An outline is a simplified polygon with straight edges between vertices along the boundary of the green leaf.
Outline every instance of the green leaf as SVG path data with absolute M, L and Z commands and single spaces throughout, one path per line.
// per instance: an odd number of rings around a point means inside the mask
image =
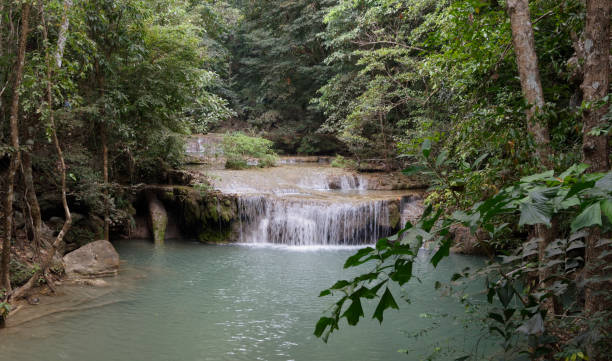
M 432 144 L 431 139 L 427 138 L 425 138 L 421 146 L 421 151 L 424 157 L 427 158 L 429 157 L 431 150 Z
M 409 165 L 406 169 L 402 170 L 402 173 L 407 176 L 411 176 L 419 173 L 425 170 L 427 170 L 427 168 L 421 165 L 411 165 L 410 167 Z
M 436 164 L 435 162 L 436 167 L 439 167 L 444 164 L 448 156 L 448 151 L 446 150 L 442 150 L 444 151 L 441 151 L 436 160 Z
M 338 280 L 330 289 L 330 290 L 332 289 L 336 290 L 337 289 L 341 289 L 345 287 L 350 284 L 348 281 L 344 280 Z
M 612 223 L 612 200 L 608 199 L 601 201 L 601 209 L 602 213 L 606 216 L 610 223 Z
M 595 184 L 596 187 L 609 191 L 612 190 L 612 171 L 607 173 L 602 178 L 598 180 Z
M 390 275 L 391 279 L 396 282 L 401 286 L 410 280 L 412 276 L 412 270 L 413 262 L 408 260 L 402 259 L 398 259 L 395 264 L 394 271 Z
M 443 241 L 438 250 L 432 257 L 430 262 L 432 263 L 434 267 L 437 267 L 438 263 L 445 257 L 449 256 L 451 241 L 450 239 L 447 239 Z
M 554 170 L 550 170 L 545 172 L 536 174 L 521 178 L 520 181 L 522 183 L 530 183 L 536 181 L 541 181 L 550 179 L 554 174 Z
M 351 297 L 352 303 L 343 314 L 342 317 L 346 318 L 349 325 L 354 326 L 359 322 L 359 318 L 364 316 L 362 305 L 359 297 Z
M 567 199 L 577 194 L 586 189 L 590 189 L 591 188 L 595 185 L 595 181 L 583 181 L 573 184 L 564 199 Z
M 331 294 L 331 291 L 329 289 L 321 291 L 321 294 L 320 292 L 319 297 L 323 297 Z
M 538 311 L 537 313 L 524 323 L 516 330 L 528 335 L 541 334 L 544 330 L 544 322 L 541 315 Z
M 483 154 L 475 160 L 472 166 L 472 169 L 477 169 L 482 161 L 490 154 L 487 153 L 485 153 Z
M 587 169 L 588 169 L 589 165 L 583 163 L 581 164 L 575 164 L 568 168 L 566 171 L 559 175 L 559 178 L 565 180 L 568 176 L 573 175 L 579 175 L 583 173 Z
M 505 284 L 501 287 L 497 288 L 497 294 L 500 301 L 505 308 L 508 306 L 514 295 L 514 290 L 510 283 L 509 282 L 505 282 Z
M 335 321 L 333 318 L 327 317 L 321 317 L 317 323 L 315 328 L 314 335 L 317 337 L 321 337 L 328 326 L 330 326 L 333 328 Z
M 600 204 L 601 203 L 597 202 L 584 209 L 583 212 L 578 215 L 571 225 L 572 233 L 580 229 L 595 225 L 602 226 L 601 213 L 601 209 Z
M 381 324 L 383 320 L 383 314 L 386 309 L 391 308 L 395 309 L 399 309 L 399 308 L 393 296 L 387 287 L 383 294 L 373 315 L 373 319 L 374 318 L 378 319 Z
M 344 265 L 344 268 L 348 268 L 360 265 L 370 260 L 371 259 L 362 260 L 362 258 L 368 255 L 374 251 L 374 249 L 370 247 L 365 247 L 367 248 L 360 249 L 357 253 L 352 256 L 348 258 Z
M 550 220 L 552 213 L 552 209 L 550 205 L 543 203 L 522 203 L 520 207 L 520 211 L 521 213 L 519 221 L 519 226 L 527 225 L 544 224 L 550 227 Z

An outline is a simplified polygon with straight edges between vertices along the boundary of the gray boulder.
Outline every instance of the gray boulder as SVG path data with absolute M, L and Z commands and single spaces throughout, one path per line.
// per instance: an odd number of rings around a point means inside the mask
M 72 279 L 79 278 L 93 278 L 113 276 L 117 274 L 119 266 L 119 256 L 112 244 L 105 240 L 100 240 L 88 244 L 76 250 L 65 255 L 63 259 L 67 276 Z

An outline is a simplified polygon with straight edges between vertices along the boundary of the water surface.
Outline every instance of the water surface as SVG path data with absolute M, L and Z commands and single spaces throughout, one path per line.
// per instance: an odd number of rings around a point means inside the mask
M 209 246 L 187 241 L 171 241 L 159 249 L 146 241 L 123 241 L 115 243 L 124 263 L 119 280 L 125 285 L 95 300 L 101 306 L 44 318 L 2 331 L 0 335 L 0 359 L 22 361 L 88 360 L 93 361 L 129 360 L 133 361 L 260 360 L 417 360 L 439 346 L 442 360 L 457 358 L 473 348 L 482 332 L 476 327 L 466 329 L 462 320 L 466 317 L 463 307 L 453 299 L 442 297 L 432 286 L 435 280 L 447 281 L 453 272 L 481 263 L 478 258 L 454 256 L 444 260 L 435 272 L 423 261 L 418 269 L 422 283 L 412 282 L 402 293 L 411 299 L 411 304 L 399 300 L 401 311 L 388 311 L 382 326 L 370 319 L 374 305 L 367 305 L 366 318 L 358 327 L 343 326 L 326 344 L 313 335 L 315 323 L 332 301 L 330 297 L 318 298 L 318 293 L 339 279 L 352 276 L 341 268 L 346 258 L 356 251 L 353 247 L 299 247 L 234 245 L 230 246 Z M 398 353 L 399 349 L 410 350 L 409 355 Z M 441 326 L 427 331 L 435 322 Z M 437 314 L 449 314 L 437 319 Z M 421 337 L 413 336 L 424 331 Z

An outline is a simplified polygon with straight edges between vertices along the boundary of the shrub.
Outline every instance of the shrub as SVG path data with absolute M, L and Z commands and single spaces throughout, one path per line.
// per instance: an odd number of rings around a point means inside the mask
M 358 165 L 356 161 L 352 159 L 343 157 L 342 155 L 338 155 L 332 160 L 331 165 L 333 167 L 340 168 L 344 168 L 354 170 L 358 168 Z
M 256 161 L 256 166 L 263 167 L 269 167 L 274 166 L 277 160 L 277 155 L 272 149 L 273 142 L 263 138 L 249 136 L 239 132 L 225 135 L 222 143 L 223 151 L 226 158 L 226 168 L 231 169 L 242 169 L 250 167 L 249 161 Z

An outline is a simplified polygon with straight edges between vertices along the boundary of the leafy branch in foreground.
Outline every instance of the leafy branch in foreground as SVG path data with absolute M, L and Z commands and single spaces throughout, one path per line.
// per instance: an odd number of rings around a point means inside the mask
M 448 216 L 442 216 L 442 210 L 435 211 L 430 205 L 416 224 L 407 223 L 396 235 L 378 240 L 375 248 L 369 247 L 360 250 L 346 261 L 344 268 L 350 268 L 373 262 L 373 268 L 351 280 L 342 280 L 320 293 L 320 297 L 340 294 L 340 298 L 331 308 L 329 314 L 319 319 L 314 334 L 326 341 L 339 326 L 341 319 L 345 318 L 349 325 L 356 325 L 364 315 L 362 300 L 379 300 L 372 317 L 382 322 L 385 310 L 400 308 L 389 287 L 393 282 L 401 286 L 414 278 L 413 267 L 418 251 L 426 243 L 436 249 L 428 261 L 435 267 L 448 255 L 453 241 L 449 230 L 452 225 L 460 224 L 469 228 L 474 233 L 481 228 L 489 234 L 489 240 L 482 242 L 493 242 L 509 228 L 519 228 L 530 225 L 550 225 L 553 217 L 561 216 L 566 222 L 561 228 L 557 240 L 546 248 L 546 260 L 537 260 L 539 239 L 533 237 L 515 252 L 500 259 L 494 259 L 474 276 L 486 279 L 486 292 L 488 303 L 502 306 L 487 315 L 491 333 L 502 335 L 504 354 L 527 353 L 533 358 L 557 352 L 557 358 L 583 354 L 585 344 L 609 342 L 609 336 L 604 331 L 609 325 L 610 311 L 588 317 L 579 303 L 585 289 L 597 283 L 610 282 L 611 276 L 605 272 L 593 277 L 582 277 L 580 271 L 606 260 L 610 252 L 602 252 L 599 259 L 584 262 L 585 239 L 595 227 L 604 235 L 612 229 L 612 171 L 605 174 L 584 174 L 587 165 L 573 165 L 557 177 L 550 171 L 522 178 L 518 183 L 502 190 L 492 197 L 476 204 L 467 211 L 457 211 Z M 560 313 L 548 313 L 542 305 L 553 297 L 558 297 L 566 300 Z M 550 279 L 537 280 L 538 268 L 552 268 Z M 547 332 L 547 324 L 557 324 L 551 330 L 567 329 L 563 338 Z M 608 247 L 612 242 L 602 238 L 595 247 Z M 455 274 L 452 281 L 468 276 L 464 274 Z M 503 220 L 512 219 L 513 223 L 499 223 L 503 215 Z

